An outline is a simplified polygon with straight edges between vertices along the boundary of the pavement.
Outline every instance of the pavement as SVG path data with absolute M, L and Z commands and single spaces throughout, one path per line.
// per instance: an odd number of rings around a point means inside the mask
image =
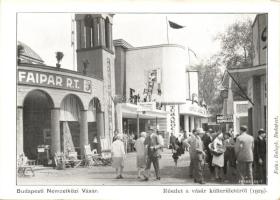
M 192 178 L 189 177 L 189 165 L 190 161 L 188 152 L 181 156 L 178 161 L 177 167 L 176 168 L 172 156 L 172 152 L 168 149 L 164 149 L 162 153 L 162 157 L 160 160 L 160 166 L 161 180 L 156 180 L 154 173 L 153 166 L 151 169 L 151 177 L 149 181 L 145 181 L 142 179 L 137 179 L 136 158 L 136 153 L 134 152 L 127 154 L 125 162 L 124 173 L 123 172 L 124 179 L 116 179 L 115 169 L 110 166 L 79 167 L 75 168 L 67 168 L 63 170 L 57 170 L 50 167 L 37 166 L 34 168 L 35 176 L 31 176 L 17 177 L 17 185 L 53 185 L 73 186 L 78 185 L 199 185 L 198 183 L 194 183 Z M 221 184 L 212 179 L 207 166 L 204 167 L 206 185 L 221 185 Z M 234 182 L 224 182 L 222 184 L 231 184 Z

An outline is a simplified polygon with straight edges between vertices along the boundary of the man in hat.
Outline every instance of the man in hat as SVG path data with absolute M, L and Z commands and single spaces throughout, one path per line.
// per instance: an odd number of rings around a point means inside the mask
M 241 126 L 240 129 L 240 135 L 237 137 L 235 147 L 235 152 L 237 160 L 237 164 L 239 175 L 239 182 L 244 185 L 245 178 L 248 178 L 248 182 L 246 179 L 246 183 L 253 183 L 253 174 L 252 169 L 253 159 L 254 141 L 253 137 L 247 134 L 247 126 Z
M 147 161 L 145 171 L 146 172 L 144 176 L 145 176 L 145 180 L 147 181 L 149 180 L 151 164 L 152 162 L 153 164 L 157 180 L 160 180 L 159 160 L 160 156 L 161 158 L 160 152 L 160 148 L 161 150 L 162 146 L 158 137 L 158 136 L 155 131 L 156 131 L 155 128 L 151 127 L 150 126 L 148 133 L 148 134 L 144 142 L 144 144 L 147 150 Z
M 258 183 L 262 184 L 266 184 L 266 133 L 263 128 L 258 131 L 258 136 L 255 141 L 254 152 L 254 158 L 256 169 L 256 179 Z
M 204 133 L 203 129 L 199 129 L 193 131 L 195 137 L 194 146 L 195 144 L 194 149 L 195 149 L 193 161 L 194 162 L 193 166 L 194 174 L 194 182 L 200 183 L 201 184 L 205 184 L 203 174 L 203 165 L 202 167 L 204 160 L 205 154 L 203 150 L 203 143 L 201 139 L 201 137 Z
M 213 175 L 214 173 L 214 167 L 212 165 L 212 159 L 213 157 L 210 151 L 209 146 L 209 145 L 213 140 L 212 134 L 214 133 L 213 129 L 210 128 L 203 136 L 202 139 L 205 151 L 206 151 L 206 163 L 208 164 L 208 168 L 209 168 L 211 174 Z

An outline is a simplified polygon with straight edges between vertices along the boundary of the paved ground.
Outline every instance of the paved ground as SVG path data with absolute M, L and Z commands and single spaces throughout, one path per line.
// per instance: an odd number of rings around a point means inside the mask
M 18 177 L 17 182 L 18 185 L 174 185 L 197 185 L 193 181 L 188 175 L 189 167 L 189 155 L 190 154 L 186 153 L 179 158 L 177 167 L 175 167 L 173 162 L 171 150 L 165 149 L 160 160 L 160 164 L 161 180 L 159 181 L 155 180 L 152 167 L 152 178 L 148 182 L 141 180 L 137 179 L 136 160 L 136 153 L 129 153 L 126 158 L 125 162 L 124 175 L 124 179 L 115 179 L 115 170 L 110 166 L 97 166 L 90 168 L 85 167 L 71 168 L 67 168 L 64 170 L 57 170 L 50 167 L 43 167 L 37 166 L 35 169 L 35 175 L 33 178 L 32 176 Z M 207 168 L 205 165 L 205 179 L 208 184 L 220 184 L 212 180 Z

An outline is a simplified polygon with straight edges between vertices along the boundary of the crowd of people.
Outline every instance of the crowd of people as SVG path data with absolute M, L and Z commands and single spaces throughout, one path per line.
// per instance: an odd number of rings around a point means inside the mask
M 196 183 L 205 184 L 204 176 L 205 166 L 209 169 L 212 180 L 219 182 L 236 182 L 242 184 L 246 183 L 251 184 L 266 184 L 266 133 L 262 128 L 258 132 L 258 137 L 255 139 L 247 133 L 247 126 L 241 126 L 239 135 L 234 135 L 233 131 L 225 132 L 216 132 L 210 129 L 204 133 L 203 128 L 194 129 L 189 135 L 181 133 L 175 136 L 171 133 L 169 147 L 172 151 L 172 157 L 176 166 L 181 155 L 188 151 L 190 158 L 189 175 Z M 160 180 L 160 172 L 159 161 L 163 147 L 163 137 L 159 134 L 152 127 L 146 132 L 141 132 L 140 136 L 135 142 L 133 148 L 136 150 L 137 178 L 149 181 L 151 164 L 153 164 L 156 176 L 156 180 Z M 116 133 L 114 137 L 111 151 L 112 153 L 112 165 L 116 170 L 116 178 L 119 179 L 123 178 L 124 159 L 126 154 L 123 134 Z
M 255 140 L 251 135 L 247 134 L 247 126 L 241 126 L 239 135 L 234 136 L 233 131 L 225 132 L 215 132 L 211 129 L 205 132 L 201 128 L 193 130 L 189 137 L 182 139 L 180 133 L 177 138 L 172 134 L 170 138 L 170 147 L 173 152 L 172 156 L 176 165 L 179 156 L 184 153 L 185 149 L 189 152 L 190 160 L 189 174 L 191 178 L 194 178 L 194 182 L 204 184 L 204 168 L 207 164 L 212 179 L 218 182 L 237 182 L 241 184 L 247 183 L 266 184 L 266 133 L 262 128 L 258 132 L 258 136 Z

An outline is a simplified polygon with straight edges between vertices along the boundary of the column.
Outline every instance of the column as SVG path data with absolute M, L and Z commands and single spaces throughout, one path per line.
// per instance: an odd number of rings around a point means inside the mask
M 23 147 L 23 139 L 24 141 L 23 132 L 23 108 L 21 107 L 17 107 L 17 155 L 19 155 L 24 152 Z
M 99 42 L 100 46 L 105 46 L 105 25 L 104 20 L 103 18 L 99 18 Z
M 60 108 L 55 108 L 51 109 L 51 154 L 53 155 L 57 152 L 61 152 L 60 135 Z
M 139 114 L 137 112 L 137 120 L 136 118 L 137 122 L 137 138 L 141 137 L 140 136 L 139 125 Z
M 190 125 L 191 129 L 191 132 L 195 127 L 194 116 L 190 116 L 191 121 Z
M 99 36 L 98 38 L 99 34 L 99 31 L 98 18 L 94 18 L 93 21 L 93 46 L 99 46 Z
M 109 23 L 109 36 L 108 34 L 109 38 L 109 49 L 112 50 L 113 49 L 112 46 L 112 25 L 113 24 Z
M 189 130 L 189 116 L 188 115 L 184 115 L 184 129 L 188 134 Z
M 118 133 L 123 133 L 123 129 L 122 116 L 122 112 L 121 105 L 122 104 L 118 103 L 115 108 L 116 110 L 116 120 L 115 118 L 116 122 L 116 129 L 120 132 Z
M 91 27 L 85 27 L 85 46 L 86 48 L 90 48 L 91 46 L 92 41 L 91 40 Z
M 101 137 L 104 137 L 105 135 L 104 119 L 104 112 L 99 112 L 96 114 L 97 130 L 98 146 L 97 150 L 99 154 L 100 152 L 101 154 Z
M 88 144 L 88 129 L 87 114 L 87 110 L 82 110 L 81 112 L 80 129 L 80 144 L 81 154 L 84 155 L 84 146 Z

